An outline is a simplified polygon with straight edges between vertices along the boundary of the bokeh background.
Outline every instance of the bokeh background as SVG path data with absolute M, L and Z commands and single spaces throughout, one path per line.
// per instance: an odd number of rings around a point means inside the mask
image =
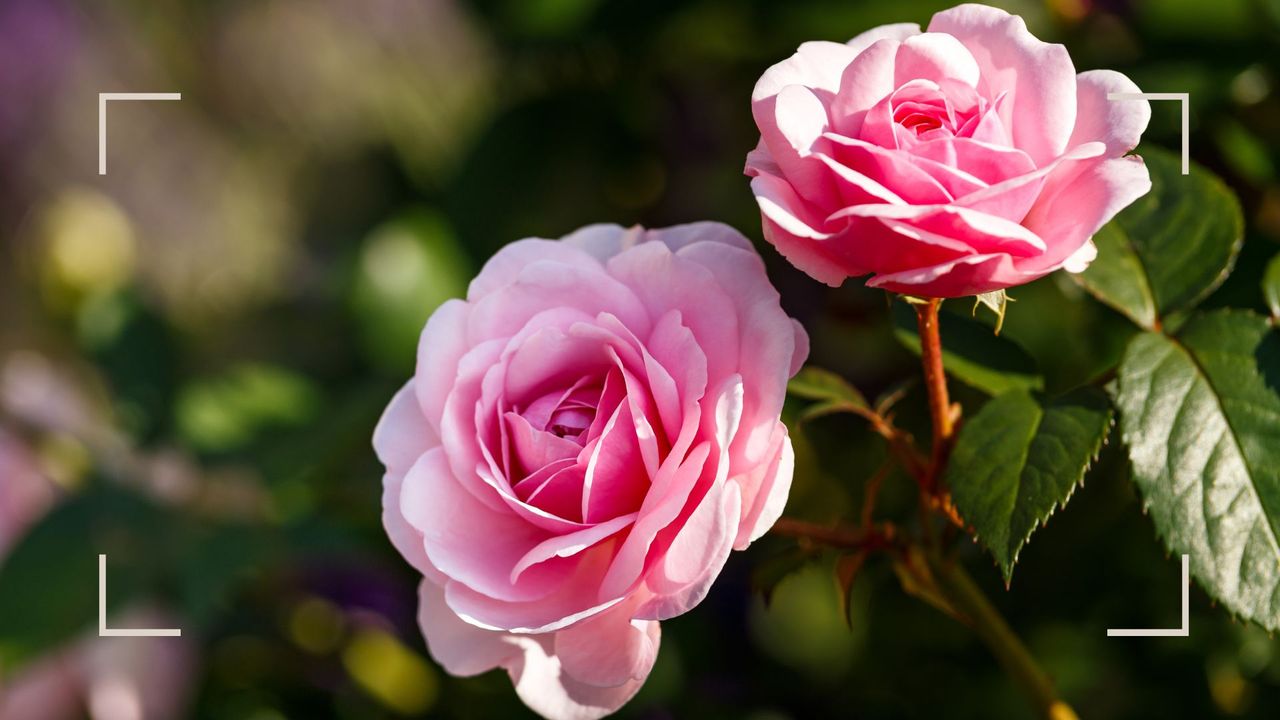
M 797 273 L 761 242 L 757 212 L 741 167 L 757 137 L 748 106 L 755 78 L 806 39 L 844 40 L 878 23 L 927 20 L 945 2 L 832 0 L 475 0 L 3 0 L 0 4 L 0 557 L 0 718 L 177 718 L 232 720 L 525 717 L 503 673 L 451 679 L 431 663 L 414 623 L 415 579 L 380 529 L 380 470 L 368 441 L 382 406 L 412 371 L 416 336 L 425 318 L 503 244 L 525 236 L 557 237 L 592 221 L 659 226 L 708 218 L 732 224 L 759 243 L 786 307 L 811 330 L 814 363 L 841 372 L 870 396 L 905 387 L 899 419 L 926 435 L 914 360 L 895 340 L 884 295 L 853 284 L 832 291 Z M 666 623 L 658 666 L 623 718 L 1027 718 L 1023 700 L 968 630 L 902 592 L 887 565 L 873 559 L 855 582 L 846 617 L 827 556 L 800 557 L 792 542 L 770 537 L 732 558 L 709 598 L 691 614 Z M 1114 438 L 1079 492 L 1025 550 L 1009 591 L 978 547 L 966 548 L 967 564 L 1084 718 L 1273 718 L 1280 715 L 1280 641 L 1230 618 L 1193 587 L 1190 639 L 1107 639 L 1104 628 L 1178 626 L 1178 562 L 1164 551 L 1132 488 Z M 1238 190 L 1249 234 L 1236 272 L 1208 303 L 1261 307 L 1261 267 L 1280 247 L 1280 3 L 1275 0 L 1031 0 L 1007 3 L 1042 38 L 1067 44 L 1079 69 L 1110 67 L 1127 73 L 1146 91 L 1191 92 L 1191 154 Z M 1080 384 L 1114 361 L 1132 328 L 1057 275 L 1017 290 L 1004 331 L 1042 365 L 1050 391 Z M 789 513 L 820 522 L 850 516 L 885 450 L 855 418 L 831 417 L 794 429 L 800 459 Z M 88 635 L 96 610 L 96 554 L 109 553 L 113 622 L 183 627 L 182 641 L 99 640 Z M 97 92 L 182 92 L 182 101 L 111 104 L 107 176 L 97 175 Z M 1156 103 L 1147 142 L 1178 148 L 1177 103 Z M 882 513 L 909 517 L 914 498 L 906 481 L 889 479 Z M 789 568 L 767 606 L 757 588 L 774 580 Z M 959 385 L 953 391 L 973 408 L 983 397 Z M 20 710 L 14 687 L 42 699 Z

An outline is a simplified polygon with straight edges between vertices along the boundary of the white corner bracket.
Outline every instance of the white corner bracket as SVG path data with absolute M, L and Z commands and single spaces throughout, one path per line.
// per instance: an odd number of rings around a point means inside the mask
M 1131 93 L 1119 92 L 1117 93 L 1109 93 L 1107 97 L 1109 101 L 1136 100 L 1140 99 L 1147 100 L 1177 100 L 1181 102 L 1181 128 L 1182 138 L 1181 155 L 1182 159 L 1181 174 L 1189 175 L 1189 93 Z
M 115 100 L 181 100 L 181 93 L 111 93 L 106 92 L 98 94 L 98 175 L 106 175 L 106 116 L 107 102 Z
M 1189 555 L 1183 554 L 1181 560 L 1181 627 L 1176 629 L 1107 629 L 1107 637 L 1189 637 L 1189 589 L 1190 585 L 1189 570 Z
M 109 629 L 106 624 L 106 599 L 107 595 L 106 586 L 106 566 L 107 556 L 99 553 L 98 558 L 99 594 L 98 633 L 99 637 L 181 637 L 181 629 Z

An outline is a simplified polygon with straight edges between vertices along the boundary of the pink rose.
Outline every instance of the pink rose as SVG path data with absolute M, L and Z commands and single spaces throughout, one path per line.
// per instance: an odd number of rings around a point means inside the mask
M 699 223 L 658 230 L 600 225 L 582 229 L 558 242 L 528 238 L 498 251 L 470 286 L 467 299 L 450 301 L 437 310 L 422 333 L 416 375 L 392 400 L 374 434 L 374 446 L 384 465 L 384 523 L 395 546 L 422 575 L 420 621 L 431 654 L 449 672 L 465 676 L 505 667 L 525 703 L 547 718 L 598 718 L 620 707 L 637 691 L 652 667 L 660 639 L 658 622 L 686 612 L 701 601 L 733 548 L 742 549 L 772 526 L 784 506 L 792 475 L 792 447 L 779 417 L 787 381 L 807 356 L 807 335 L 782 310 L 759 257 L 741 234 L 721 224 Z
M 1097 255 L 1090 236 L 1119 211 L 1151 188 L 1142 159 L 1124 155 L 1137 144 L 1151 113 L 1145 100 L 1108 101 L 1108 93 L 1139 91 L 1128 78 L 1111 70 L 1076 71 L 1065 47 L 1036 40 L 1019 17 L 983 5 L 963 5 L 934 15 L 926 33 L 913 24 L 886 25 L 863 33 L 847 43 L 807 42 L 789 59 L 768 69 L 754 89 L 751 108 L 763 138 L 747 160 L 746 171 L 762 213 L 765 237 L 794 264 L 819 281 L 835 286 L 850 276 L 872 275 L 867 285 L 922 297 L 955 297 L 987 292 L 1025 283 L 1060 268 L 1080 272 Z

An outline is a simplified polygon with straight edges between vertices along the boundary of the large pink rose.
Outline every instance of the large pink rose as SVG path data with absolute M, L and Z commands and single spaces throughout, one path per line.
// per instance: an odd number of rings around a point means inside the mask
M 751 108 L 763 138 L 745 166 L 762 213 L 765 236 L 794 264 L 819 281 L 838 286 L 846 277 L 872 274 L 867 285 L 923 297 L 956 297 L 992 291 L 1028 282 L 1062 267 L 1078 273 L 1097 255 L 1090 236 L 1121 209 L 1150 189 L 1149 175 L 1140 158 L 1125 156 L 1138 142 L 1151 114 L 1146 100 L 1108 101 L 1108 93 L 1139 91 L 1127 77 L 1107 69 L 1077 73 L 1064 46 L 1038 41 L 1019 17 L 983 5 L 964 5 L 936 14 L 923 34 L 915 24 L 884 25 L 862 34 L 847 43 L 810 42 L 765 73 L 754 89 Z
M 373 439 L 384 466 L 384 523 L 395 546 L 426 578 L 421 587 L 420 623 L 432 656 L 452 674 L 468 675 L 505 667 L 525 703 L 547 718 L 598 718 L 618 708 L 636 692 L 650 671 L 659 646 L 659 621 L 684 613 L 701 601 L 733 548 L 743 548 L 773 525 L 785 502 L 792 475 L 791 442 L 779 418 L 786 382 L 808 354 L 805 332 L 782 311 L 759 256 L 739 233 L 721 224 L 701 223 L 649 231 L 604 225 L 588 227 L 558 241 L 524 239 L 499 251 L 470 286 L 467 299 L 447 302 L 431 317 L 421 337 L 416 375 L 388 406 Z

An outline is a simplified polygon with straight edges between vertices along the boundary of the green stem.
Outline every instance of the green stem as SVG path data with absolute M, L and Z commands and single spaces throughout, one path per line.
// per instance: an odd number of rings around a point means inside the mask
M 1034 706 L 1038 716 L 1047 720 L 1076 720 L 1077 716 L 1070 706 L 1059 697 L 1051 681 L 996 609 L 959 563 L 953 560 L 934 557 L 931 561 L 940 588 L 954 607 L 986 645 L 1010 676 L 1022 689 Z

